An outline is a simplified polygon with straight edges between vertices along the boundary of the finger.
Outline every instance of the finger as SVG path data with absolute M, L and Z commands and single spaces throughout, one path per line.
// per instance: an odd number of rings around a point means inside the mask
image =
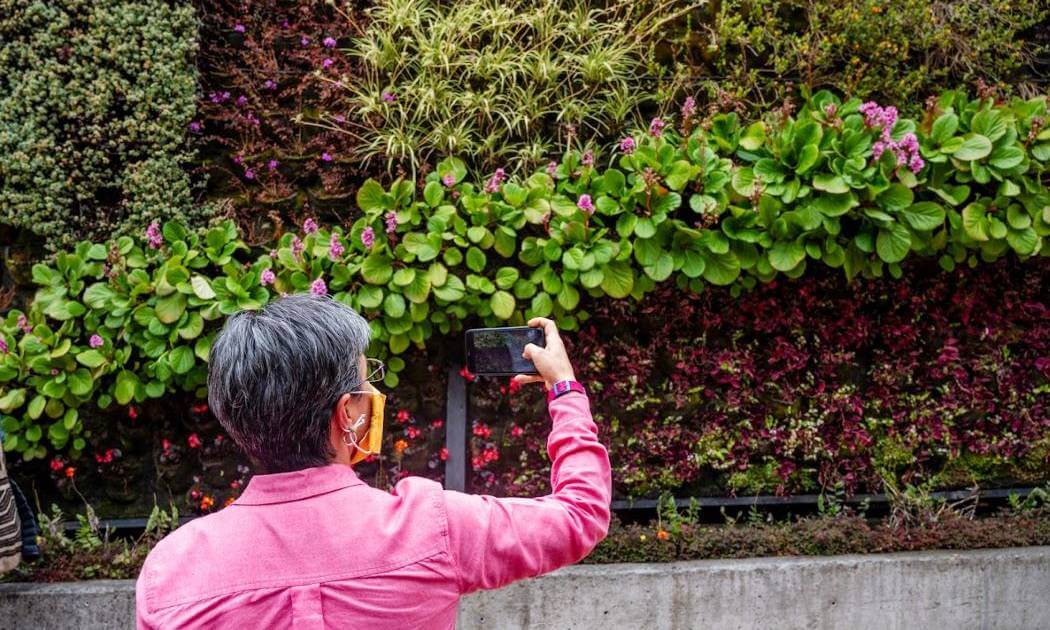
M 539 375 L 519 374 L 514 376 L 512 380 L 519 384 L 527 384 L 537 382 L 544 382 L 543 377 Z
M 522 357 L 527 359 L 532 360 L 533 354 L 538 351 L 542 350 L 542 348 L 532 343 L 529 343 L 524 346 Z
M 558 338 L 559 334 L 557 326 L 553 320 L 543 317 L 537 317 L 529 320 L 528 325 L 531 327 L 542 327 L 545 333 L 545 337 L 549 340 Z

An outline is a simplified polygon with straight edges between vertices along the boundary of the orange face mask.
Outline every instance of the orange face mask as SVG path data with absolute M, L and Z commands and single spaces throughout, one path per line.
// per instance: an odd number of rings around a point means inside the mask
M 344 443 L 355 448 L 355 452 L 351 457 L 351 463 L 356 464 L 371 455 L 377 455 L 381 452 L 386 395 L 374 390 L 367 392 L 354 392 L 352 393 L 368 394 L 371 398 L 371 413 L 370 424 L 361 443 L 357 439 L 357 430 L 365 421 L 365 415 L 361 415 L 352 427 L 345 429 Z

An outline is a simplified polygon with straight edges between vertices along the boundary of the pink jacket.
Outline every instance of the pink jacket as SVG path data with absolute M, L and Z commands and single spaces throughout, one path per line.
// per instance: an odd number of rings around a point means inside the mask
M 441 628 L 454 628 L 459 596 L 476 590 L 498 588 L 524 578 L 536 576 L 582 559 L 606 535 L 610 516 L 611 478 L 607 452 L 597 439 L 586 396 L 572 392 L 549 404 L 553 422 L 547 445 L 552 462 L 552 494 L 538 499 L 505 499 L 447 491 L 434 481 L 413 477 L 402 480 L 390 493 L 367 486 L 348 466 L 336 464 L 288 473 L 254 476 L 239 499 L 225 509 L 182 526 L 159 543 L 148 556 L 137 582 L 137 628 Z

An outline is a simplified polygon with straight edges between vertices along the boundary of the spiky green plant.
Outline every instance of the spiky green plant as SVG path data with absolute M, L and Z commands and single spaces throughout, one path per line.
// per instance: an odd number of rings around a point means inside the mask
M 704 3 L 647 2 L 643 11 L 631 0 L 463 0 L 455 3 L 432 0 L 381 0 L 369 13 L 370 25 L 349 51 L 363 63 L 363 76 L 352 84 L 345 82 L 351 116 L 344 124 L 334 111 L 322 122 L 357 136 L 360 157 L 366 161 L 385 160 L 387 168 L 402 167 L 414 170 L 445 155 L 471 156 L 476 168 L 530 169 L 569 149 L 601 145 L 634 124 L 647 104 L 658 102 L 652 70 L 669 78 L 670 69 L 655 63 L 654 50 L 661 24 Z

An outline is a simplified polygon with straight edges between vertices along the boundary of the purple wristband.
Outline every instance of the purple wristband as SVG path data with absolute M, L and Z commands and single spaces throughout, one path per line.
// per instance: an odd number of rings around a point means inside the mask
M 563 380 L 554 383 L 552 387 L 548 392 L 548 403 L 565 394 L 571 391 L 575 391 L 585 395 L 587 394 L 584 388 L 579 382 L 572 380 Z

